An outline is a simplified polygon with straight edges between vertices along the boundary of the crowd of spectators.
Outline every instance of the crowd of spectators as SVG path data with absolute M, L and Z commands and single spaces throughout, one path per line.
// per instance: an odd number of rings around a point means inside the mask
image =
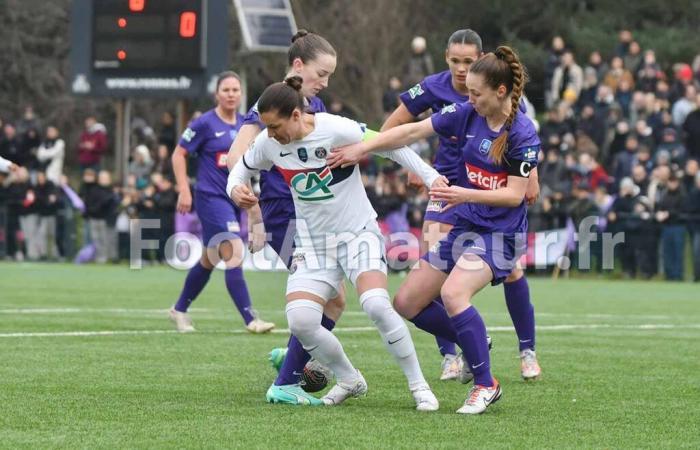
M 531 232 L 571 227 L 575 230 L 586 217 L 597 217 L 596 232 L 625 232 L 626 240 L 615 250 L 624 276 L 649 278 L 661 272 L 669 280 L 683 279 L 686 247 L 691 249 L 695 282 L 700 279 L 700 55 L 691 63 L 675 63 L 665 72 L 652 48 L 642 48 L 629 31 L 623 30 L 607 58 L 603 49 L 587 54 L 585 63 L 576 62 L 581 56 L 559 36 L 553 38 L 546 62 L 544 92 L 529 94 L 544 99 L 545 110 L 537 117 L 542 146 L 539 167 L 540 197 L 528 212 Z M 104 158 L 111 146 L 108 129 L 93 116 L 85 117 L 84 128 L 75 148 L 68 148 L 57 127 L 43 124 L 29 105 L 20 119 L 0 122 L 0 155 L 23 167 L 11 175 L 0 173 L 0 251 L 6 258 L 35 260 L 72 258 L 76 252 L 79 260 L 103 262 L 128 258 L 131 219 L 160 218 L 163 228 L 151 237 L 161 240 L 160 250 L 150 257 L 163 260 L 163 238 L 175 231 L 175 208 L 177 200 L 170 157 L 178 139 L 173 114 L 165 113 L 155 128 L 139 118 L 132 120 L 132 149 L 126 180 L 113 180 Z M 407 187 L 407 174 L 392 163 L 373 159 L 362 162 L 364 184 L 386 231 L 419 230 L 428 197 L 426 192 Z M 417 37 L 411 42 L 411 53 L 402 76 L 391 77 L 381 102 L 387 115 L 398 105 L 398 95 L 434 70 L 424 39 Z M 424 139 L 411 147 L 429 162 L 433 158 L 438 142 Z M 72 168 L 73 184 L 63 175 L 67 152 L 78 165 Z M 330 101 L 328 110 L 348 116 L 341 100 Z M 535 117 L 531 103 L 528 112 Z

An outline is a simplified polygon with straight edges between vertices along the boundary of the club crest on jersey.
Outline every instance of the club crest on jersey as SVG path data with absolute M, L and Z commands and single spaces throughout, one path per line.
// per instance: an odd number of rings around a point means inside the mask
M 487 154 L 489 151 L 491 147 L 492 143 L 492 141 L 488 139 L 483 139 L 479 147 L 480 152 L 483 154 Z
M 423 94 L 424 94 L 424 92 L 421 85 L 420 84 L 416 84 L 415 86 L 409 89 L 408 93 L 412 100 L 419 96 Z
M 298 195 L 298 200 L 309 201 L 314 201 L 325 200 L 335 197 L 328 186 L 333 178 L 330 168 L 327 167 L 319 173 L 313 172 L 299 173 L 293 176 L 290 181 L 290 185 Z
M 305 261 L 305 254 L 303 253 L 298 253 L 293 256 L 289 269 L 290 274 L 294 274 L 297 270 L 298 269 L 298 265 L 304 263 Z
M 327 151 L 326 149 L 322 147 L 319 147 L 315 149 L 315 156 L 320 159 L 325 159 L 327 155 Z
M 299 159 L 303 162 L 307 162 L 308 160 L 308 154 L 306 148 L 302 147 L 303 148 L 298 148 L 297 151 Z

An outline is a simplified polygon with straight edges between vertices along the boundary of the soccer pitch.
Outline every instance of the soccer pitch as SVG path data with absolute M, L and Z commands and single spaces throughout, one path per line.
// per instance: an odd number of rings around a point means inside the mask
M 417 413 L 402 375 L 361 310 L 353 291 L 336 332 L 354 364 L 361 369 L 369 385 L 368 396 L 336 407 L 300 407 L 266 404 L 264 395 L 275 374 L 266 359 L 270 348 L 287 344 L 285 331 L 262 336 L 245 334 L 241 320 L 228 297 L 221 272 L 217 271 L 191 311 L 198 333 L 177 335 L 165 313 L 180 291 L 186 273 L 161 266 L 134 271 L 122 266 L 87 266 L 0 263 L 0 406 L 0 448 L 82 447 L 139 448 L 169 447 L 246 448 L 487 448 L 495 447 L 696 448 L 700 446 L 700 300 L 697 284 L 682 283 L 529 279 L 538 323 L 537 350 L 544 377 L 538 382 L 524 383 L 520 378 L 517 340 L 506 310 L 502 287 L 486 288 L 475 300 L 493 338 L 492 369 L 504 388 L 503 398 L 480 417 L 455 415 L 468 389 L 456 382 L 438 382 L 440 357 L 432 337 L 410 326 L 424 371 L 442 405 L 437 413 Z M 286 328 L 283 303 L 285 273 L 247 273 L 254 305 L 264 318 Z M 392 275 L 390 290 L 393 294 L 402 279 Z

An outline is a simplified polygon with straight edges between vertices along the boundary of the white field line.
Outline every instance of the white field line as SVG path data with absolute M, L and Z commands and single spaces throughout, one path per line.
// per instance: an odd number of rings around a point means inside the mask
M 87 308 L 77 307 L 55 308 L 30 308 L 18 308 L 0 309 L 0 315 L 65 314 L 81 314 L 86 313 L 109 314 L 131 314 L 136 315 L 166 314 L 170 308 L 156 309 L 128 308 Z M 684 318 L 687 316 L 655 315 L 615 314 L 594 314 L 558 313 L 536 313 L 536 317 L 564 317 L 598 319 L 636 319 L 659 320 L 668 320 L 676 318 Z M 228 312 L 236 313 L 233 309 L 229 311 L 225 310 L 202 308 L 190 308 L 189 312 L 198 313 L 207 313 L 224 314 Z M 367 314 L 362 311 L 345 311 L 342 315 L 349 316 L 364 316 Z M 284 309 L 278 310 L 258 310 L 258 312 L 265 314 L 284 314 Z M 480 313 L 484 316 L 489 316 L 502 315 L 501 313 Z
M 135 335 L 177 334 L 177 330 L 112 330 L 108 331 L 77 331 L 55 332 L 20 332 L 0 333 L 0 338 L 47 337 L 81 337 L 104 336 Z M 700 329 L 700 324 L 652 324 L 630 325 L 595 324 L 563 324 L 561 325 L 542 325 L 537 327 L 537 331 L 559 331 L 609 329 L 644 330 L 696 329 Z M 338 327 L 333 330 L 337 333 L 348 333 L 377 332 L 375 327 L 364 326 L 366 327 Z M 247 330 L 208 330 L 194 334 L 247 334 Z M 487 328 L 489 332 L 512 332 L 512 326 L 495 326 Z M 276 329 L 271 332 L 277 334 L 289 334 L 289 329 Z

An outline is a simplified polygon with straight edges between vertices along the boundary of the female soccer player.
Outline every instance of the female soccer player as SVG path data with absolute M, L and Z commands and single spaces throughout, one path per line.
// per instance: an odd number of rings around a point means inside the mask
M 490 282 L 495 285 L 506 279 L 525 250 L 527 224 L 525 198 L 529 173 L 536 164 L 540 142 L 532 123 L 518 107 L 526 79 L 524 68 L 510 47 L 501 46 L 472 64 L 466 80 L 469 91 L 469 102 L 447 106 L 423 121 L 393 128 L 368 141 L 337 150 L 328 158 L 330 167 L 341 167 L 354 164 L 370 151 L 408 144 L 435 134 L 458 141 L 462 149 L 462 163 L 466 170 L 459 175 L 457 185 L 430 188 L 431 198 L 446 203 L 442 210 L 454 208 L 457 221 L 447 237 L 432 248 L 420 261 L 418 269 L 411 271 L 395 297 L 394 305 L 402 315 L 424 330 L 459 344 L 474 376 L 474 385 L 459 413 L 474 414 L 481 413 L 501 396 L 500 384 L 491 374 L 486 330 L 483 320 L 471 302 L 472 297 Z M 445 305 L 432 300 L 439 294 Z
M 288 186 L 278 169 L 273 167 L 268 171 L 261 171 L 260 205 L 250 209 L 249 231 L 251 252 L 262 248 L 267 240 L 289 269 L 294 250 L 295 220 L 294 204 Z M 288 72 L 286 77 L 299 76 L 303 81 L 301 91 L 305 99 L 307 111 L 314 113 L 327 111 L 317 94 L 328 86 L 330 76 L 334 73 L 337 62 L 336 52 L 330 43 L 320 35 L 300 29 L 292 38 L 292 43 L 288 51 Z M 286 349 L 274 349 L 270 354 L 270 361 L 280 370 L 277 377 L 266 393 L 266 400 L 273 403 L 307 404 L 316 400 L 300 387 L 300 376 L 310 357 L 296 337 L 291 335 Z M 261 121 L 257 102 L 244 118 L 243 124 L 228 154 L 228 166 L 231 170 L 256 137 L 265 129 L 265 124 Z M 332 331 L 345 306 L 344 292 L 341 288 L 337 296 L 325 305 L 322 325 Z M 268 232 L 271 239 L 265 239 Z
M 217 106 L 191 122 L 183 134 L 172 156 L 173 168 L 179 191 L 177 211 L 181 213 L 189 213 L 193 206 L 187 173 L 187 158 L 189 154 L 198 154 L 198 171 L 194 197 L 194 208 L 202 224 L 204 244 L 207 249 L 199 261 L 189 272 L 179 298 L 170 311 L 170 317 L 180 332 L 193 332 L 194 328 L 187 310 L 207 283 L 215 265 L 222 259 L 226 264 L 225 281 L 229 293 L 245 322 L 247 330 L 253 333 L 266 333 L 275 327 L 273 323 L 263 321 L 255 316 L 241 267 L 243 250 L 243 244 L 239 234 L 239 211 L 225 192 L 228 171 L 226 164 L 227 151 L 241 126 L 243 118 L 237 111 L 241 97 L 240 77 L 234 72 L 228 71 L 219 75 L 215 94 Z
M 429 76 L 400 96 L 401 102 L 382 127 L 383 131 L 412 121 L 430 108 L 434 114 L 452 103 L 461 103 L 469 101 L 466 78 L 472 63 L 483 55 L 481 37 L 472 29 L 463 29 L 453 33 L 448 40 L 445 55 L 449 70 Z M 534 352 L 535 344 L 535 329 L 534 308 L 530 300 L 529 287 L 523 270 L 516 266 L 503 283 L 506 303 L 518 336 L 521 362 L 521 375 L 526 380 L 537 378 L 541 371 Z M 429 202 L 425 213 L 420 244 L 421 255 L 448 234 L 457 221 L 454 208 L 442 212 L 442 202 L 434 200 Z M 462 169 L 460 162 L 462 156 L 459 144 L 446 137 L 440 136 L 434 167 L 454 185 L 458 180 L 458 175 Z M 435 337 L 443 358 L 441 380 L 458 379 L 465 383 L 473 379 L 467 367 L 463 367 L 463 358 L 457 358 L 454 343 L 446 341 L 440 337 Z M 536 168 L 531 174 L 526 195 L 528 202 L 535 200 L 539 191 Z
M 347 398 L 363 395 L 368 389 L 365 380 L 349 361 L 336 337 L 322 325 L 322 315 L 325 303 L 337 296 L 346 275 L 357 289 L 362 308 L 376 325 L 388 350 L 395 358 L 403 370 L 418 410 L 438 410 L 438 403 L 423 376 L 408 328 L 390 304 L 387 283 L 385 249 L 374 211 L 366 195 L 357 165 L 335 170 L 327 168 L 326 158 L 332 148 L 360 142 L 365 134 L 364 128 L 352 120 L 325 113 L 312 114 L 305 112 L 306 104 L 301 91 L 302 81 L 301 77 L 293 77 L 265 89 L 258 103 L 258 112 L 268 131 L 258 136 L 249 150 L 237 163 L 230 175 L 227 191 L 241 208 L 252 208 L 258 201 L 246 184 L 255 172 L 276 166 L 292 193 L 297 219 L 306 226 L 296 234 L 297 247 L 293 256 L 287 287 L 287 316 L 289 328 L 311 355 L 334 372 L 338 383 L 321 399 L 325 405 L 338 405 Z M 419 174 L 428 186 L 446 186 L 446 180 L 407 147 L 383 154 Z

